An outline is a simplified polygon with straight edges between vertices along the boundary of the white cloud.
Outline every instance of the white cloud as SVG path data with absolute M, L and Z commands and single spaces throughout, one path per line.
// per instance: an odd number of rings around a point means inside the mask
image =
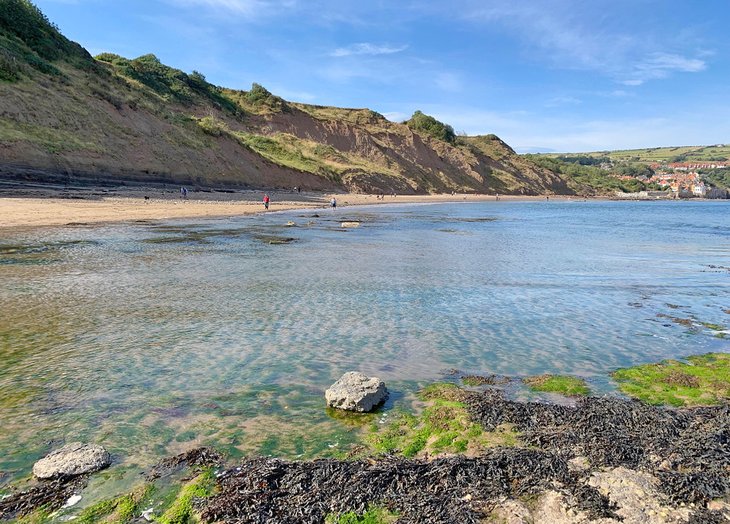
M 365 43 L 356 43 L 349 46 L 335 49 L 335 50 L 329 54 L 334 57 L 343 57 L 359 55 L 368 55 L 372 56 L 393 54 L 401 52 L 407 49 L 408 45 L 396 46 L 372 44 L 374 43 L 363 42 Z
M 695 58 L 688 58 L 680 55 L 660 52 L 656 52 L 649 55 L 634 66 L 634 70 L 631 78 L 622 82 L 625 85 L 640 85 L 648 80 L 666 78 L 673 72 L 693 73 L 702 71 L 706 69 L 706 65 L 705 61 Z
M 525 43 L 533 58 L 547 61 L 557 68 L 596 71 L 629 86 L 641 85 L 647 81 L 666 78 L 675 73 L 696 73 L 706 69 L 706 61 L 685 55 L 692 54 L 702 57 L 713 55 L 711 51 L 703 50 L 680 53 L 669 53 L 662 50 L 677 45 L 676 39 L 663 43 L 661 35 L 639 35 L 628 30 L 622 31 L 611 25 L 606 17 L 596 18 L 594 3 L 579 4 L 562 0 L 554 0 L 535 2 L 515 2 L 511 0 L 494 0 L 485 7 L 479 1 L 465 16 L 471 23 L 488 24 L 490 28 L 505 29 L 516 36 Z
M 388 121 L 399 123 L 409 119 L 411 116 L 405 113 L 396 111 L 390 112 L 383 112 L 382 114 Z

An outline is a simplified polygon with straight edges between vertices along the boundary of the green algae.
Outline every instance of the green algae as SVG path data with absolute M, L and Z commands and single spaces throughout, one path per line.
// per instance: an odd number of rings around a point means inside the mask
M 590 390 L 585 381 L 577 377 L 570 376 L 545 374 L 531 377 L 527 377 L 521 380 L 532 390 L 542 392 L 556 393 L 567 396 L 585 396 L 590 394 Z
M 707 322 L 701 322 L 701 325 L 710 330 L 715 331 L 721 331 L 725 330 L 725 327 L 721 325 L 713 323 Z
M 31 513 L 16 520 L 16 524 L 45 524 L 50 521 L 51 512 L 50 512 L 44 508 L 39 508 Z
M 213 494 L 215 487 L 215 476 L 212 469 L 209 468 L 204 470 L 199 475 L 189 482 L 182 486 L 175 499 L 163 514 L 154 520 L 162 524 L 186 524 L 192 522 L 198 522 L 199 520 L 195 514 L 193 504 L 196 499 L 207 498 Z
M 417 415 L 403 411 L 396 411 L 389 413 L 384 424 L 372 424 L 366 441 L 375 453 L 399 453 L 406 457 L 433 456 L 463 453 L 474 456 L 489 447 L 519 445 L 519 434 L 510 426 L 505 424 L 488 433 L 478 424 L 471 420 L 464 403 L 464 391 L 455 385 L 448 383 L 436 383 L 423 388 L 418 395 L 424 406 L 421 412 Z
M 727 401 L 730 397 L 730 354 L 722 353 L 708 353 L 708 354 L 686 357 L 686 362 L 675 360 L 666 360 L 659 363 L 648 364 L 616 370 L 611 375 L 621 391 L 627 395 L 655 405 L 690 406 L 715 405 Z
M 325 519 L 325 524 L 391 524 L 397 520 L 398 514 L 390 511 L 386 508 L 379 506 L 369 506 L 367 510 L 363 513 L 358 513 L 354 511 L 347 512 L 339 515 L 328 515 Z
M 102 500 L 82 510 L 80 514 L 74 517 L 73 522 L 81 524 L 93 524 L 101 522 L 120 524 L 125 524 L 131 522 L 138 517 L 141 512 L 142 505 L 149 501 L 156 489 L 154 485 L 150 484 L 145 484 L 135 489 L 129 493 L 113 498 Z

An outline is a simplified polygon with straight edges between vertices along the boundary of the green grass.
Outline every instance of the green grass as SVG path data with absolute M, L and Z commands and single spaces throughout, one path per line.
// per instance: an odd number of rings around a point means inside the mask
M 270 136 L 266 136 L 243 133 L 236 133 L 241 142 L 274 163 L 302 171 L 317 174 L 321 174 L 329 170 L 323 163 L 312 157 L 306 154 L 296 138 L 291 135 L 285 135 L 281 134 Z
M 617 383 L 621 391 L 632 397 L 640 399 L 648 403 L 681 406 L 715 405 L 730 399 L 730 354 L 722 353 L 710 353 L 703 355 L 687 357 L 687 363 L 674 360 L 666 360 L 659 363 L 642 365 L 630 368 L 619 369 L 611 374 Z
M 22 123 L 0 117 L 0 142 L 13 142 L 24 141 L 32 143 L 44 148 L 48 153 L 57 153 L 67 151 L 86 151 L 99 152 L 100 148 L 96 143 L 84 140 L 76 134 L 52 127 Z
M 240 132 L 231 132 L 235 137 L 243 144 L 272 162 L 281 165 L 320 176 L 336 182 L 341 182 L 342 173 L 349 171 L 361 171 L 371 173 L 379 173 L 390 177 L 399 176 L 397 173 L 358 156 L 340 151 L 329 145 L 303 139 L 287 133 L 278 133 L 266 136 Z
M 471 421 L 463 400 L 464 391 L 453 384 L 434 383 L 419 391 L 419 397 L 426 405 L 418 415 L 405 412 L 392 413 L 390 421 L 384 425 L 373 424 L 366 440 L 373 450 L 379 453 L 399 453 L 408 458 L 423 455 L 433 456 L 447 454 L 470 453 L 475 454 L 487 447 L 519 445 L 519 435 L 510 425 L 503 425 L 493 432 L 485 432 L 480 425 Z
M 399 515 L 392 512 L 385 508 L 378 506 L 369 506 L 365 513 L 359 514 L 353 511 L 337 515 L 328 515 L 325 520 L 325 524 L 389 524 L 395 522 Z
M 567 396 L 585 396 L 590 394 L 590 390 L 584 380 L 572 376 L 552 375 L 547 374 L 537 376 L 524 378 L 523 382 L 533 391 L 557 393 Z
M 164 100 L 189 105 L 202 101 L 208 102 L 214 107 L 234 115 L 240 114 L 240 107 L 220 88 L 207 82 L 203 74 L 195 71 L 189 74 L 161 63 L 155 55 L 149 54 L 132 59 L 128 59 L 112 53 L 103 53 L 96 56 L 96 60 L 109 66 L 117 75 L 146 87 L 152 92 Z
M 357 125 L 382 125 L 392 127 L 382 115 L 372 110 L 364 108 L 344 108 L 296 103 L 289 103 L 294 107 L 309 114 L 314 117 L 320 120 L 324 120 L 344 122 Z
M 594 157 L 606 157 L 613 161 L 629 161 L 650 163 L 655 162 L 705 161 L 722 160 L 730 160 L 730 144 L 723 144 L 718 147 L 714 145 L 706 146 L 686 146 L 664 147 L 624 150 L 604 151 L 583 153 L 579 156 Z M 544 156 L 556 157 L 561 155 L 552 153 Z

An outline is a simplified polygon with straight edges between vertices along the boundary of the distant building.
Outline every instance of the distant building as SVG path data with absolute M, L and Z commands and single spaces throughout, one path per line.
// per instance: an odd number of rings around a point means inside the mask
M 692 188 L 692 194 L 697 197 L 703 198 L 706 196 L 707 190 L 706 186 L 705 186 L 704 182 L 700 181 L 700 182 L 693 185 Z

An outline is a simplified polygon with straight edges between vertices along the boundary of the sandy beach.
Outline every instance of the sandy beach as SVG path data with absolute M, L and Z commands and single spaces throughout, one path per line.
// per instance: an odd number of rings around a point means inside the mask
M 104 191 L 84 190 L 73 193 L 65 191 L 47 191 L 20 196 L 0 197 L 0 228 L 52 226 L 143 220 L 161 220 L 182 218 L 221 217 L 251 214 L 264 212 L 262 201 L 263 192 L 253 191 L 229 193 L 217 192 L 190 192 L 187 199 L 183 199 L 175 192 L 161 193 L 157 190 Z M 496 201 L 495 195 L 456 194 L 432 195 L 410 195 L 386 196 L 380 200 L 376 195 L 356 194 L 335 194 L 280 192 L 271 192 L 270 212 L 328 207 L 332 197 L 336 197 L 338 208 L 359 205 L 454 202 Z M 546 197 L 500 196 L 499 200 L 544 200 Z

